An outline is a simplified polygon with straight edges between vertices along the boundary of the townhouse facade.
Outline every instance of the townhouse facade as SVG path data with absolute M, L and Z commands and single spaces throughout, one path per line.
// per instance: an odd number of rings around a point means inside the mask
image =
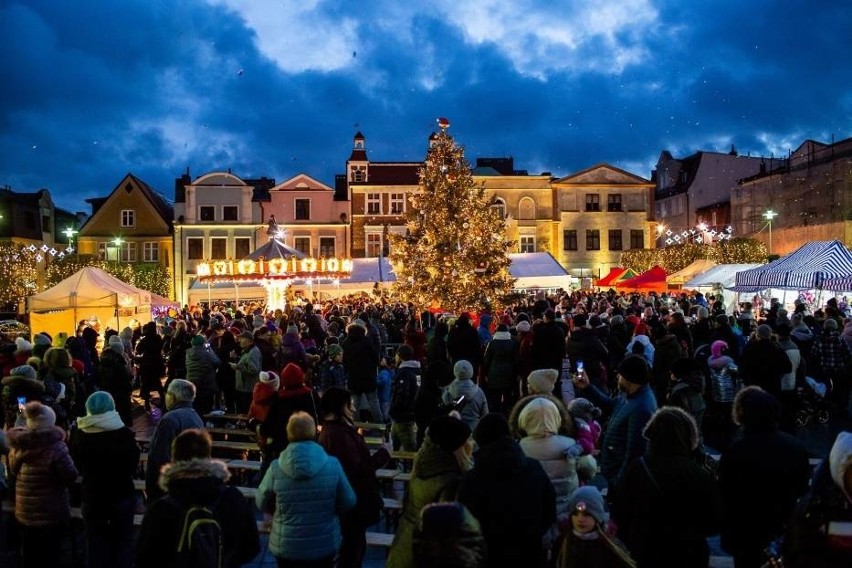
M 132 173 L 127 173 L 106 197 L 91 198 L 86 200 L 92 207 L 92 213 L 78 233 L 78 251 L 80 255 L 92 256 L 98 259 L 131 264 L 158 264 L 171 271 L 174 265 L 172 233 L 173 208 L 166 198 Z

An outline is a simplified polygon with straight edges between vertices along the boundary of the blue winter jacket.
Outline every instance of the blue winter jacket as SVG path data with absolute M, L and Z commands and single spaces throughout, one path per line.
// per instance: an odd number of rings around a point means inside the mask
M 341 544 L 340 515 L 353 508 L 356 502 L 356 497 L 337 459 L 328 455 L 320 445 L 313 441 L 300 441 L 289 444 L 276 461 L 271 464 L 258 488 L 256 499 L 258 508 L 262 511 L 274 513 L 268 548 L 274 556 L 291 560 L 317 560 L 334 556 Z
M 630 463 L 645 453 L 646 441 L 643 435 L 643 429 L 657 409 L 656 398 L 647 383 L 631 396 L 621 392 L 617 397 L 611 398 L 592 385 L 580 391 L 583 396 L 606 411 L 610 417 L 601 444 L 601 453 L 598 461 L 601 473 L 607 479 L 609 486 L 617 485 Z

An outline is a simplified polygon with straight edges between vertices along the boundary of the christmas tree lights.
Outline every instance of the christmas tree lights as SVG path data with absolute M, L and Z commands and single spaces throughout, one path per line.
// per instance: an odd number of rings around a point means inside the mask
M 481 309 L 490 304 L 498 304 L 512 289 L 513 280 L 509 274 L 508 252 L 513 243 L 506 240 L 505 221 L 486 194 L 484 186 L 475 184 L 462 147 L 458 146 L 448 132 L 449 120 L 438 119 L 439 132 L 432 136 L 425 164 L 421 169 L 419 189 L 408 196 L 409 205 L 406 209 L 406 235 L 390 235 L 391 243 L 390 261 L 396 275 L 395 294 L 421 308 L 436 307 L 455 312 Z

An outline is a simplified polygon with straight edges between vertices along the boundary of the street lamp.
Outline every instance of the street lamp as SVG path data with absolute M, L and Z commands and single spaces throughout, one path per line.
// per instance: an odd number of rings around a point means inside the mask
M 121 246 L 125 241 L 119 237 L 117 237 L 113 239 L 112 243 L 116 248 L 116 263 L 120 263 Z
M 763 216 L 768 222 L 768 251 L 769 255 L 772 255 L 772 220 L 779 214 L 771 209 L 764 212 Z

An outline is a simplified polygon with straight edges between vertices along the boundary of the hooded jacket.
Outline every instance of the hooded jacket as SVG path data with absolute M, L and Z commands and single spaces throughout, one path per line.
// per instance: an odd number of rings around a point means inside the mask
M 386 563 L 386 568 L 409 568 L 414 566 L 413 545 L 414 529 L 418 526 L 420 511 L 430 503 L 455 500 L 462 473 L 454 456 L 441 448 L 427 436 L 415 457 L 410 484 L 406 497 L 402 514 Z
M 34 430 L 20 427 L 9 430 L 7 435 L 10 448 L 9 461 L 11 475 L 16 478 L 15 493 L 15 517 L 24 526 L 49 526 L 63 522 L 70 518 L 70 504 L 68 488 L 76 479 L 78 472 L 71 458 L 65 442 L 65 432 L 60 428 L 53 426 L 44 429 Z
M 214 351 L 202 344 L 203 345 L 194 345 L 187 349 L 185 357 L 186 369 L 186 378 L 196 386 L 196 398 L 209 398 L 214 396 L 219 390 L 216 380 L 216 373 L 219 366 L 221 366 L 221 361 Z
M 520 441 L 520 448 L 526 456 L 539 462 L 555 488 L 557 516 L 566 516 L 568 512 L 568 502 L 571 494 L 579 485 L 577 470 L 577 458 L 567 453 L 578 443 L 572 438 L 558 434 L 561 424 L 561 416 L 555 404 L 544 398 L 538 397 L 529 402 L 519 416 L 519 428 L 527 433 Z
M 410 360 L 401 362 L 391 382 L 391 391 L 390 416 L 396 423 L 414 422 L 416 418 L 415 413 L 415 402 L 421 380 L 421 368 L 418 360 Z
M 16 421 L 19 413 L 18 406 L 18 397 L 25 397 L 27 402 L 35 400 L 42 401 L 45 394 L 45 388 L 44 383 L 35 379 L 31 379 L 21 375 L 10 375 L 2 379 L 2 397 L 5 426 L 8 429 L 14 427 Z
M 556 496 L 553 486 L 541 465 L 534 459 L 525 456 L 518 444 L 507 436 L 480 448 L 474 455 L 474 468 L 463 476 L 459 489 L 458 500 L 469 508 L 475 517 L 481 520 L 481 529 L 488 545 L 489 559 L 487 566 L 523 566 L 540 553 L 542 537 L 556 519 Z
M 175 462 L 164 466 L 159 482 L 160 487 L 168 495 L 153 502 L 146 511 L 138 534 L 135 567 L 140 568 L 154 568 L 175 567 L 177 545 L 181 534 L 186 508 L 196 505 L 210 508 L 220 525 L 223 539 L 224 568 L 236 568 L 245 564 L 255 557 L 260 550 L 260 545 L 256 521 L 249 503 L 236 487 L 226 486 L 230 476 L 225 462 L 211 459 L 194 459 L 187 461 Z
M 135 495 L 133 480 L 138 467 L 140 451 L 133 431 L 125 426 L 117 411 L 111 411 L 101 414 L 80 417 L 70 439 L 70 449 L 72 457 L 82 476 L 82 500 L 94 511 L 107 511 L 117 500 L 131 498 Z
M 810 492 L 801 502 L 790 524 L 788 532 L 783 542 L 784 546 L 783 553 L 785 565 L 791 568 L 844 568 L 849 565 L 849 559 L 852 554 L 852 539 L 847 531 L 845 538 L 839 534 L 852 525 L 852 497 L 844 487 L 844 477 L 852 464 L 852 432 L 841 432 L 834 443 L 828 459 L 821 464 L 816 471 Z
M 256 498 L 258 507 L 261 511 L 274 513 L 268 547 L 274 556 L 294 560 L 318 560 L 334 556 L 341 544 L 340 515 L 354 507 L 356 500 L 355 494 L 346 477 L 338 460 L 328 455 L 320 445 L 312 441 L 302 441 L 289 444 L 276 461 L 269 467 L 258 489 Z
M 463 396 L 465 397 L 461 409 L 460 414 L 462 419 L 468 426 L 473 431 L 481 418 L 485 416 L 489 411 L 486 397 L 482 389 L 469 378 L 462 379 L 456 378 L 443 393 L 443 403 L 449 404 Z

